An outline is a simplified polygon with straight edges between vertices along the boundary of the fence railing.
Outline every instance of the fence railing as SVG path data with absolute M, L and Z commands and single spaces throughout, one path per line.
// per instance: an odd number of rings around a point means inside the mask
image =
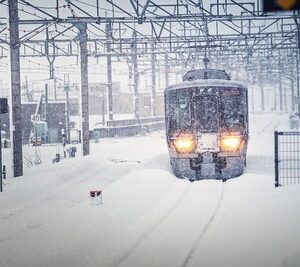
M 289 185 L 300 184 L 300 132 L 281 132 L 275 131 L 274 137 L 275 141 L 275 187 Z

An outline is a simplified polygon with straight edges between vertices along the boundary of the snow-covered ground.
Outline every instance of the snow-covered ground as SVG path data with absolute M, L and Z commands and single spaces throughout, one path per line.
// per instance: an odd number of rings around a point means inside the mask
M 169 168 L 167 149 L 163 131 L 140 137 L 101 139 L 99 144 L 92 143 L 92 155 L 88 157 L 69 159 L 57 164 L 51 164 L 51 157 L 45 156 L 55 154 L 55 148 L 45 148 L 43 164 L 34 168 L 26 168 L 24 178 L 6 179 L 5 192 L 0 194 L 0 266 L 29 266 L 100 266 L 156 266 L 247 267 L 293 267 L 300 266 L 300 186 L 274 188 L 273 165 L 273 133 L 275 129 L 283 129 L 288 126 L 287 115 L 257 114 L 251 116 L 251 136 L 246 174 L 223 183 L 219 181 L 201 181 L 192 183 L 174 177 Z M 103 205 L 90 205 L 89 190 L 101 189 L 103 193 Z

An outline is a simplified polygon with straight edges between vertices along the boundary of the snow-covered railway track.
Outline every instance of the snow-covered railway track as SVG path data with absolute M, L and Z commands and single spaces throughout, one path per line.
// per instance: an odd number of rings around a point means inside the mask
M 0 225 L 4 223 L 8 225 L 6 231 L 0 234 L 0 243 L 14 237 L 31 227 L 32 221 L 38 221 L 38 223 L 33 223 L 41 225 L 52 222 L 65 215 L 66 210 L 70 211 L 81 203 L 89 199 L 89 191 L 92 185 L 99 184 L 100 189 L 106 189 L 115 182 L 120 182 L 126 175 L 131 170 L 132 166 L 120 166 L 113 168 L 113 174 L 109 174 L 112 169 L 111 165 L 92 168 L 89 163 L 79 170 L 75 169 L 67 174 L 72 178 L 65 181 L 62 178 L 61 183 L 57 187 L 53 185 L 40 188 L 40 192 L 27 202 L 24 203 L 20 200 L 16 209 L 12 210 L 3 211 L 0 217 Z M 54 216 L 43 218 L 38 215 L 43 213 L 44 210 L 48 210 L 49 213 L 56 214 Z M 9 224 L 10 220 L 14 222 L 13 224 Z M 101 173 L 106 173 L 107 175 L 101 175 Z M 83 188 L 87 188 L 84 192 Z
M 128 258 L 131 254 L 135 252 L 140 245 L 163 223 L 168 219 L 177 207 L 183 200 L 184 196 L 187 194 L 188 190 L 191 185 L 188 185 L 183 192 L 180 193 L 177 199 L 174 203 L 174 205 L 157 220 L 154 224 L 149 227 L 144 232 L 132 246 L 128 248 L 128 250 L 120 257 L 115 266 L 121 266 Z
M 224 192 L 223 183 L 219 181 L 201 181 L 192 184 L 187 189 L 183 196 L 163 218 L 139 238 L 138 242 L 127 251 L 123 256 L 121 261 L 113 266 L 132 266 L 136 263 L 145 266 L 188 266 L 189 261 L 193 255 L 195 250 L 216 216 L 220 207 L 223 197 Z
M 226 184 L 222 183 L 222 189 L 219 198 L 218 202 L 213 212 L 203 229 L 199 234 L 196 240 L 191 249 L 184 260 L 183 265 L 182 263 L 181 267 L 185 267 L 189 266 L 189 264 L 197 248 L 202 240 L 204 236 L 207 232 L 209 228 L 214 221 L 216 217 L 221 206 L 224 195 L 224 191 L 225 185 Z

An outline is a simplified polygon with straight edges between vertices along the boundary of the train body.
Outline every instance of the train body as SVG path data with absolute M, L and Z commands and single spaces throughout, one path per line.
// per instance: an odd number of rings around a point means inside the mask
M 243 173 L 246 163 L 246 158 L 249 135 L 247 89 L 245 85 L 237 82 L 231 81 L 229 76 L 223 71 L 213 70 L 195 70 L 187 73 L 183 78 L 183 82 L 168 87 L 165 91 L 165 106 L 166 128 L 166 135 L 170 158 L 170 162 L 174 173 L 177 177 L 190 179 L 194 180 L 199 179 L 227 179 L 239 176 Z
M 43 121 L 32 121 L 32 124 L 30 136 L 30 143 L 34 146 L 40 146 L 45 143 L 48 143 L 49 141 L 48 128 L 47 122 Z

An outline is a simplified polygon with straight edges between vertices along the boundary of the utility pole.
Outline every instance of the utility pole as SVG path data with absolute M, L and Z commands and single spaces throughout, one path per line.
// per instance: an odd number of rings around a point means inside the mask
M 151 100 L 152 116 L 156 116 L 156 60 L 155 49 L 155 45 L 154 41 L 152 41 L 151 46 L 151 52 L 152 50 L 151 57 L 151 65 L 152 83 L 152 87 Z
M 300 65 L 299 67 L 300 53 L 300 48 L 299 46 L 297 53 L 296 68 L 297 84 L 297 108 L 299 119 L 300 117 L 300 73 L 299 69 Z M 298 44 L 299 42 L 300 36 L 299 31 L 298 29 Z
M 283 93 L 282 80 L 281 65 L 282 67 L 281 62 L 279 62 L 279 69 L 278 67 L 279 71 L 280 69 L 278 77 L 279 91 L 279 105 L 280 111 L 283 111 Z
M 104 128 L 105 125 L 105 100 L 104 95 L 105 97 L 104 91 L 104 87 L 101 91 L 101 87 L 100 89 L 100 96 L 101 102 L 102 112 L 101 110 L 102 114 L 102 124 Z
M 168 56 L 169 55 L 165 54 L 165 87 L 166 89 L 169 85 L 169 61 Z
M 286 86 L 283 86 L 285 84 L 282 85 L 283 87 L 283 99 L 284 109 L 285 113 L 287 110 L 287 91 L 285 87 Z M 282 74 L 282 69 L 280 71 Z
M 251 104 L 252 108 L 252 112 L 256 111 L 255 110 L 254 99 L 255 94 L 254 93 L 255 77 L 255 75 L 252 76 L 253 79 L 251 91 L 251 95 L 252 101 L 251 102 L 252 106 Z
M 8 108 L 7 99 L 3 98 L 0 98 L 0 192 L 4 191 L 3 190 L 3 183 L 2 179 L 6 177 L 3 177 L 4 171 L 4 166 L 2 171 L 2 137 L 1 133 L 2 123 L 1 118 L 3 113 L 4 114 L 8 112 Z
M 44 96 L 45 94 L 44 100 L 45 98 L 44 116 L 45 121 L 48 123 L 48 84 L 45 84 L 45 92 Z
M 133 94 L 134 100 L 134 108 L 135 118 L 139 118 L 139 100 L 138 96 L 139 80 L 138 66 L 137 59 L 137 43 L 136 39 L 137 35 L 136 31 L 133 31 L 133 41 L 132 45 L 133 51 L 132 59 L 133 63 L 133 67 L 134 85 L 133 83 L 134 90 Z
M 81 87 L 81 106 L 82 128 L 82 136 L 83 152 L 83 156 L 90 155 L 89 132 L 89 116 L 88 93 L 88 64 L 87 41 L 87 23 L 79 23 L 75 25 L 78 28 L 79 32 L 80 55 L 80 65 Z
M 30 102 L 31 100 L 29 92 L 29 87 L 28 83 L 27 76 L 25 76 L 25 87 L 27 99 L 27 102 Z
M 20 71 L 20 62 L 19 39 L 19 29 L 18 6 L 18 1 L 14 0 L 8 0 L 9 16 L 10 45 L 10 60 L 11 82 L 11 108 L 10 112 L 12 119 L 12 133 L 13 155 L 13 169 L 14 177 L 18 177 L 23 175 L 23 162 L 22 139 L 22 129 L 21 106 Z
M 2 168 L 2 123 L 1 119 L 2 115 L 1 108 L 2 110 L 1 101 L 0 104 L 0 192 L 3 192 L 3 182 L 2 171 L 3 173 Z
M 71 140 L 70 135 L 70 112 L 69 95 L 70 88 L 69 81 L 69 74 L 64 74 L 64 82 L 65 100 L 65 116 L 66 130 L 67 144 L 69 144 Z
M 291 111 L 294 112 L 295 110 L 294 99 L 295 101 L 295 91 L 294 74 L 294 61 L 293 59 L 290 65 L 290 72 L 291 76 L 290 79 L 291 95 Z
M 295 17 L 295 21 L 297 25 L 297 49 L 296 54 L 297 52 L 296 59 L 296 64 L 297 82 L 297 95 L 298 107 L 297 105 L 298 116 L 300 119 L 300 72 L 299 68 L 300 52 L 300 19 L 298 22 L 296 18 Z M 300 15 L 300 10 L 298 10 L 298 15 Z
M 275 80 L 274 85 L 274 111 L 277 111 L 277 84 Z
M 106 29 L 107 55 L 107 78 L 108 98 L 108 106 L 109 120 L 113 120 L 113 105 L 112 78 L 112 64 L 111 51 L 112 31 L 111 22 L 108 22 L 106 25 Z
M 56 82 L 54 66 L 55 56 L 55 48 L 53 45 L 53 56 L 50 57 L 49 52 L 49 46 L 52 42 L 49 38 L 49 30 L 50 29 L 46 28 L 46 34 L 45 51 L 46 57 L 49 64 L 49 76 L 50 80 L 53 80 L 54 86 L 53 84 L 54 90 L 54 101 L 58 100 L 57 99 L 57 94 L 56 90 L 57 90 L 56 86 Z
M 259 79 L 260 83 L 261 95 L 261 108 L 263 112 L 265 109 L 265 101 L 264 88 L 262 74 L 263 70 L 262 63 L 260 66 L 260 74 Z

